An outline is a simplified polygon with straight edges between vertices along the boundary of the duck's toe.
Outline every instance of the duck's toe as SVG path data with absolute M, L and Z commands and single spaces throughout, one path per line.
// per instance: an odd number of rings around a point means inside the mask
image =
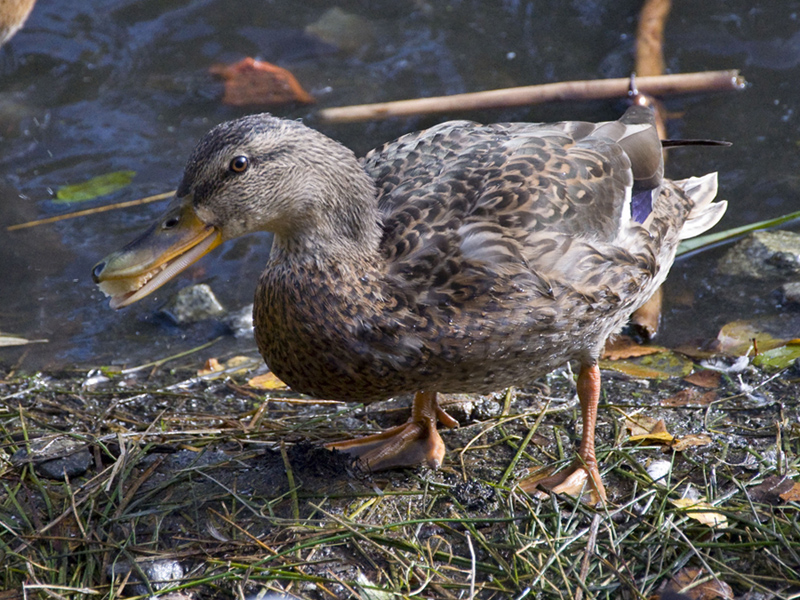
M 541 498 L 546 496 L 548 492 L 559 494 L 565 494 L 580 498 L 587 498 L 590 504 L 606 503 L 607 497 L 598 467 L 596 462 L 587 464 L 577 459 L 571 466 L 552 475 L 548 475 L 546 471 L 537 473 L 520 481 L 517 486 L 527 493 Z
M 326 444 L 327 448 L 345 452 L 357 458 L 360 465 L 367 470 L 375 471 L 423 465 L 436 469 L 441 466 L 445 453 L 445 445 L 435 426 L 414 421 L 410 421 L 381 433 L 365 437 Z

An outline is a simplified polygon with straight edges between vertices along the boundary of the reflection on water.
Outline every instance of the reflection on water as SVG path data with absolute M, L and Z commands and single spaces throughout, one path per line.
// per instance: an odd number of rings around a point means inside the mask
M 369 31 L 360 47 L 338 48 L 308 33 L 332 3 L 289 0 L 237 2 L 235 11 L 225 0 L 84 0 L 49 0 L 38 4 L 24 29 L 0 53 L 0 227 L 0 331 L 52 340 L 48 345 L 0 349 L 0 366 L 20 362 L 24 368 L 145 362 L 206 342 L 222 332 L 218 326 L 174 327 L 154 314 L 169 294 L 190 282 L 209 282 L 229 310 L 248 304 L 268 251 L 265 237 L 230 242 L 151 298 L 119 313 L 112 312 L 88 276 L 94 262 L 143 229 L 163 208 L 156 204 L 9 233 L 4 226 L 73 210 L 52 201 L 56 188 L 116 170 L 136 170 L 132 186 L 81 208 L 145 196 L 174 188 L 193 143 L 213 124 L 249 112 L 220 105 L 221 86 L 206 73 L 210 64 L 254 56 L 290 69 L 323 107 L 470 91 L 550 81 L 628 75 L 639 1 L 396 0 L 367 3 L 343 0 L 337 6 L 366 20 Z M 752 86 L 746 93 L 669 99 L 667 106 L 684 115 L 672 122 L 670 136 L 732 139 L 731 149 L 689 149 L 671 154 L 669 170 L 675 177 L 720 170 L 721 196 L 732 202 L 722 226 L 733 226 L 797 210 L 798 74 L 798 1 L 753 1 L 676 5 L 667 32 L 667 67 L 674 72 L 741 67 Z M 700 321 L 709 335 L 723 321 L 770 309 L 769 291 L 743 292 L 748 301 L 721 312 L 713 252 L 679 262 L 667 290 L 675 308 L 666 317 L 670 340 L 695 335 Z M 274 112 L 292 118 L 301 117 L 360 153 L 398 135 L 451 117 L 484 120 L 616 119 L 623 105 L 618 102 L 591 102 L 334 126 L 315 123 L 314 108 L 285 108 Z M 229 337 L 207 354 L 255 348 L 252 342 Z M 683 300 L 687 288 L 697 297 L 688 310 Z

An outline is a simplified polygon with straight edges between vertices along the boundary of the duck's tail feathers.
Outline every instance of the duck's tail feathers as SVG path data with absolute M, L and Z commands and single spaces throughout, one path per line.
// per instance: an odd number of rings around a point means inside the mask
M 703 233 L 718 223 L 726 211 L 727 201 L 722 200 L 717 202 L 713 202 L 718 190 L 717 172 L 713 172 L 700 177 L 693 177 L 675 182 L 693 202 L 693 206 L 681 230 L 680 236 L 681 240 L 692 238 Z

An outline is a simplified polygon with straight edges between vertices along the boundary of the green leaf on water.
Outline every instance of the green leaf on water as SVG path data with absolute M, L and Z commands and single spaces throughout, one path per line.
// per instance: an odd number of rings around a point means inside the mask
M 800 341 L 793 340 L 783 346 L 774 348 L 759 354 L 753 358 L 753 364 L 768 371 L 774 371 L 781 370 L 788 367 L 796 360 L 800 357 Z
M 800 211 L 796 211 L 779 217 L 742 226 L 719 232 L 712 233 L 685 240 L 680 243 L 677 252 L 677 256 L 691 252 L 698 251 L 722 242 L 738 237 L 742 236 L 753 231 L 776 227 L 780 225 L 800 218 Z
M 82 183 L 63 186 L 57 190 L 55 202 L 64 203 L 80 202 L 89 200 L 112 193 L 129 185 L 136 174 L 135 171 L 126 170 L 109 173 L 92 178 Z

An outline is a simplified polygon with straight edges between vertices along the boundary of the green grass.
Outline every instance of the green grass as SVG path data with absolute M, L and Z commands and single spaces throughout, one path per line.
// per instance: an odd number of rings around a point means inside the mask
M 778 376 L 750 375 L 770 401 L 755 408 L 729 378 L 719 394 L 735 399 L 705 407 L 661 408 L 658 401 L 687 385 L 677 380 L 648 384 L 605 378 L 599 452 L 612 502 L 598 510 L 568 498 L 531 499 L 514 486 L 530 467 L 569 457 L 576 437 L 572 391 L 564 377 L 550 377 L 549 390 L 473 400 L 473 404 L 502 407 L 483 420 L 460 416 L 463 427 L 444 433 L 449 459 L 439 472 L 413 469 L 365 476 L 319 445 L 352 427 L 354 417 L 384 426 L 406 416 L 390 402 L 366 410 L 341 404 L 339 409 L 283 398 L 265 399 L 224 382 L 196 382 L 183 389 L 164 382 L 120 389 L 115 381 L 92 390 L 81 389 L 82 372 L 61 378 L 12 378 L 0 383 L 0 513 L 0 598 L 115 598 L 128 595 L 146 575 L 149 561 L 178 561 L 183 576 L 162 588 L 142 586 L 137 593 L 162 595 L 176 591 L 204 598 L 242 598 L 266 589 L 303 598 L 449 598 L 521 599 L 650 598 L 674 577 L 693 572 L 701 585 L 728 584 L 736 597 L 755 591 L 777 598 L 800 598 L 800 504 L 753 493 L 768 476 L 797 475 L 799 441 L 797 383 L 788 372 Z M 704 422 L 713 423 L 714 445 L 676 454 L 626 443 L 620 417 L 611 405 L 629 414 L 641 410 L 665 420 L 674 435 L 702 430 Z M 41 477 L 35 461 L 9 458 L 32 442 L 67 437 L 92 452 L 89 472 L 66 482 Z M 691 491 L 704 498 L 729 524 L 715 529 L 694 519 L 699 509 L 681 509 L 672 503 Z M 648 461 L 672 460 L 670 481 L 655 485 L 646 474 Z

